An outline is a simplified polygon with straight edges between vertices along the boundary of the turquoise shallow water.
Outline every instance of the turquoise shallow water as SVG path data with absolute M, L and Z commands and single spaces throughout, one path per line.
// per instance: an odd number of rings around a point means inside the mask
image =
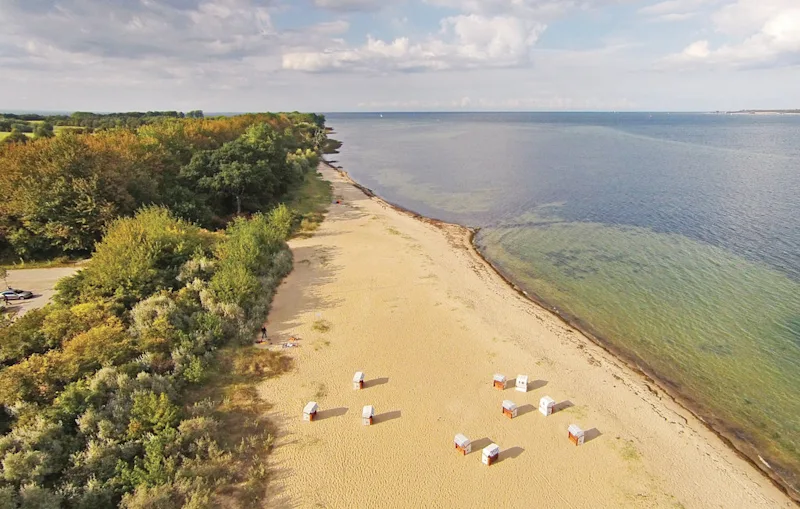
M 752 458 L 760 454 L 789 485 L 800 489 L 800 144 L 800 117 L 634 114 L 400 114 L 392 115 L 330 115 L 329 122 L 345 145 L 335 158 L 358 181 L 389 200 L 426 215 L 482 228 L 475 241 L 485 256 L 515 282 L 597 336 L 612 349 L 655 376 Z

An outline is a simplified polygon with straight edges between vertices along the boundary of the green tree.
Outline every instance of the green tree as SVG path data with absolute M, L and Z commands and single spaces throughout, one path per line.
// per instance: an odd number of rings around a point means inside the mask
M 54 136 L 54 130 L 53 125 L 48 122 L 44 122 L 36 125 L 34 129 L 33 134 L 35 139 L 42 138 L 50 138 Z
M 20 362 L 33 353 L 42 353 L 56 345 L 49 342 L 47 337 L 41 330 L 48 313 L 46 309 L 31 310 L 31 311 L 16 319 L 13 326 L 0 328 L 0 363 L 9 364 Z
M 272 266 L 275 254 L 285 247 L 284 240 L 288 235 L 292 220 L 291 214 L 285 206 L 277 208 L 268 215 L 258 213 L 249 220 L 237 218 L 227 227 L 225 239 L 215 247 L 215 255 L 218 260 L 218 268 L 211 280 L 209 286 L 221 302 L 238 305 L 243 309 L 251 309 L 260 298 L 262 284 L 259 277 L 268 273 Z
M 241 214 L 244 210 L 252 212 L 267 208 L 287 192 L 289 186 L 300 177 L 292 172 L 287 159 L 288 154 L 286 136 L 267 124 L 256 124 L 247 129 L 244 135 L 216 150 L 197 153 L 181 173 L 184 182 L 195 184 L 199 191 L 215 198 L 221 213 L 226 214 L 230 213 Z
M 263 167 L 259 168 L 257 164 L 252 164 L 240 161 L 232 161 L 220 164 L 218 172 L 212 178 L 207 181 L 210 188 L 221 193 L 232 195 L 235 199 L 236 205 L 236 214 L 241 215 L 241 200 L 243 195 L 254 186 L 257 186 L 264 175 Z
M 192 256 L 209 248 L 215 239 L 208 232 L 204 233 L 197 227 L 174 217 L 165 207 L 149 207 L 141 210 L 132 218 L 121 218 L 112 223 L 102 241 L 96 247 L 93 257 L 81 272 L 60 282 L 56 287 L 59 292 L 58 299 L 72 303 L 69 298 L 85 301 L 110 298 L 128 308 L 161 289 L 178 288 L 183 284 L 177 279 L 181 268 Z
M 49 490 L 40 486 L 31 484 L 23 486 L 20 491 L 21 502 L 20 509 L 61 509 L 61 497 Z
M 2 486 L 0 489 L 0 509 L 17 509 L 19 506 L 19 502 L 17 490 L 10 486 Z
M 233 212 L 240 216 L 242 209 L 242 200 L 252 197 L 263 198 L 270 195 L 276 180 L 267 161 L 263 159 L 245 142 L 238 140 L 226 144 L 218 150 L 202 152 L 195 155 L 182 173 L 184 180 L 195 181 L 200 190 L 210 195 L 215 196 L 224 213 Z M 232 200 L 235 205 L 232 210 L 224 202 Z
M 11 131 L 9 135 L 3 139 L 3 143 L 27 143 L 28 137 L 15 126 Z
M 127 433 L 129 438 L 137 438 L 149 433 L 160 433 L 169 428 L 175 427 L 179 419 L 179 409 L 169 399 L 165 393 L 157 394 L 150 392 L 142 392 L 134 395 L 130 421 Z

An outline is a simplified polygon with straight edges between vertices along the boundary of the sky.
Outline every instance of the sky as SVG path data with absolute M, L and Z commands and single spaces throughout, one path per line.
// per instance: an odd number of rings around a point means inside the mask
M 291 111 L 339 112 L 344 111 L 705 111 L 759 108 L 800 108 L 800 0 L 66 0 L 0 0 L 0 110 L 58 111 L 203 110 L 208 112 Z

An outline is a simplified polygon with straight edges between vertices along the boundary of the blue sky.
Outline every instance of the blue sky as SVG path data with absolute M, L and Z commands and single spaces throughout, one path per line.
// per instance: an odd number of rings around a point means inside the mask
M 0 109 L 65 110 L 203 109 L 209 111 L 298 110 L 328 111 L 555 110 L 648 110 L 699 111 L 750 108 L 800 108 L 800 0 L 112 0 L 3 0 L 0 4 L 0 73 Z

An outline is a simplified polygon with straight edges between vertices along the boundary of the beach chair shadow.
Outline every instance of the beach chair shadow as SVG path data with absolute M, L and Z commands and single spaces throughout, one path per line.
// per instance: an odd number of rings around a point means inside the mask
M 584 443 L 587 443 L 603 435 L 602 434 L 597 428 L 592 428 L 590 429 L 585 431 L 584 434 Z
M 331 418 L 344 416 L 349 410 L 347 407 L 340 407 L 338 408 L 323 410 L 318 411 L 315 420 L 323 420 Z
M 386 377 L 381 377 L 383 378 L 379 378 L 368 380 L 367 379 L 364 383 L 364 389 L 371 388 L 380 385 L 387 384 L 390 378 Z
M 553 409 L 553 413 L 556 413 L 567 409 L 574 406 L 574 405 L 571 401 L 567 400 L 561 402 L 554 405 Z
M 519 407 L 518 406 L 517 412 L 517 416 L 519 417 L 524 415 L 535 411 L 537 409 L 531 404 L 526 404 Z
M 472 448 L 472 453 L 476 452 L 480 454 L 481 450 L 494 442 L 488 437 L 483 438 L 479 439 L 471 442 Z
M 542 388 L 548 384 L 548 381 L 544 380 L 536 380 L 534 381 L 529 383 L 528 386 L 528 392 L 538 389 Z
M 525 449 L 521 447 L 513 447 L 506 450 L 501 450 L 498 459 L 498 463 L 502 462 L 508 459 L 515 459 L 523 453 Z
M 395 411 L 391 411 L 376 415 L 373 418 L 373 424 L 378 424 L 390 421 L 401 417 L 401 413 L 400 409 Z

